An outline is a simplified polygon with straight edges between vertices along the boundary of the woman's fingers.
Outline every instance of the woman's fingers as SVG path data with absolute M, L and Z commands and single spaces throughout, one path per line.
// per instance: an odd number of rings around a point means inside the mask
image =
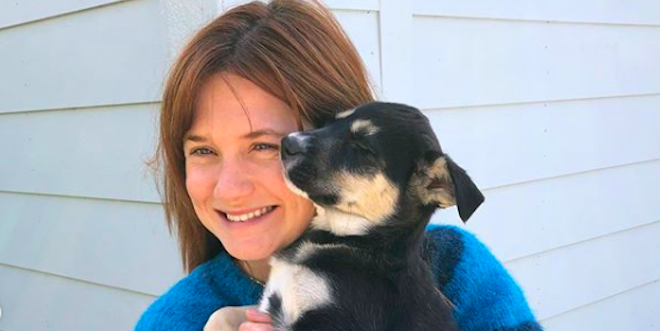
M 274 329 L 272 325 L 272 319 L 269 315 L 258 310 L 253 308 L 248 308 L 245 312 L 245 316 L 247 321 L 241 324 L 238 331 L 273 331 Z
M 241 307 L 225 307 L 218 310 L 211 315 L 204 328 L 204 331 L 273 331 L 272 318 L 267 314 L 256 309 L 256 306 L 243 306 Z
M 238 331 L 274 331 L 274 329 L 272 325 L 268 323 L 243 322 L 240 326 Z
M 223 307 L 212 314 L 204 327 L 204 331 L 237 331 L 242 323 L 247 321 L 246 314 L 246 310 L 256 306 L 244 306 L 242 307 Z
M 265 313 L 262 312 L 256 309 L 250 308 L 248 309 L 247 309 L 245 313 L 246 317 L 249 322 L 262 323 L 272 324 L 272 319 L 269 314 Z

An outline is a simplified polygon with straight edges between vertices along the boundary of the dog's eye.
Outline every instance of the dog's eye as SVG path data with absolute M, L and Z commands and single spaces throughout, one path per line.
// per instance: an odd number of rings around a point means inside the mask
M 369 153 L 373 153 L 373 151 L 368 143 L 364 141 L 360 140 L 355 140 L 354 142 L 353 140 L 353 145 L 359 149 Z

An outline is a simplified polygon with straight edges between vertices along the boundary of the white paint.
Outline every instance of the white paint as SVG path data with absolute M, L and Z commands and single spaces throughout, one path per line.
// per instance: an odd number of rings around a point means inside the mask
M 4 143 L 0 145 L 0 154 L 3 160 L 13 160 L 9 162 L 0 161 L 0 191 L 11 192 L 24 192 L 147 202 L 157 203 L 161 201 L 146 163 L 154 155 L 155 147 L 156 125 L 154 121 L 157 111 L 157 105 L 133 105 L 79 110 L 0 115 L 0 138 Z
M 372 11 L 334 10 L 333 13 L 338 21 L 342 26 L 357 50 L 367 69 L 368 75 L 373 86 L 376 96 L 380 95 L 382 91 L 381 66 L 382 56 L 382 49 L 379 41 L 380 39 L 379 29 L 380 25 L 378 12 Z M 358 1 L 350 1 L 353 3 L 358 3 Z
M 414 103 L 414 94 L 413 58 L 414 54 L 413 41 L 412 1 L 383 0 L 381 4 L 380 24 L 381 56 L 381 70 L 383 98 L 388 101 L 403 103 Z M 426 39 L 433 35 L 425 34 Z
M 578 243 L 505 264 L 523 287 L 529 301 L 539 318 L 544 319 L 589 305 L 612 296 L 660 279 L 660 263 L 658 263 L 658 253 L 660 249 L 660 221 L 648 225 Z M 653 302 L 640 302 L 641 306 Z M 613 311 L 609 314 L 618 314 L 618 311 Z
M 0 264 L 0 296 L 3 309 L 3 315 L 0 324 L 3 330 L 54 330 L 58 331 L 73 330 L 133 330 L 138 318 L 155 298 L 138 292 L 110 286 L 103 286 L 90 282 L 80 281 L 72 277 L 38 272 L 26 269 Z M 148 271 L 144 264 L 136 268 Z M 86 258 L 86 262 L 92 261 L 92 258 Z
M 109 288 L 147 295 L 154 297 L 162 294 L 183 275 L 176 239 L 170 236 L 164 222 L 164 213 L 161 205 L 97 199 L 71 198 L 42 195 L 8 193 L 0 192 L 0 244 L 0 265 L 12 266 L 44 275 L 60 275 L 66 278 L 88 284 L 98 284 L 96 288 Z M 0 275 L 0 289 L 19 285 Z M 7 307 L 19 308 L 2 300 L 7 315 Z
M 62 15 L 69 15 L 74 12 L 85 10 L 89 10 L 95 7 L 107 5 L 127 0 L 73 0 L 51 1 L 27 0 L 21 1 L 0 1 L 0 29 L 6 28 L 21 24 L 26 24 L 33 21 L 46 19 Z
M 456 107 L 601 97 L 622 96 L 660 92 L 660 61 L 650 60 L 660 58 L 660 28 L 629 27 L 583 24 L 561 24 L 557 23 L 415 17 L 413 25 L 413 54 L 414 104 L 421 108 Z
M 275 293 L 279 294 L 282 300 L 282 306 L 283 322 L 285 326 L 289 326 L 295 322 L 304 312 L 322 307 L 332 303 L 331 287 L 328 281 L 318 274 L 303 266 L 289 263 L 283 260 L 274 257 L 270 259 L 271 268 L 269 280 L 264 291 L 264 295 L 258 309 L 267 313 L 269 306 L 268 298 Z
M 467 224 L 467 228 L 477 234 L 493 251 L 497 257 L 505 261 L 521 259 L 536 254 L 620 232 L 628 229 L 637 228 L 660 220 L 660 208 L 658 208 L 658 189 L 660 185 L 660 160 L 656 161 L 566 176 L 504 187 L 485 191 L 486 201 L 477 211 Z M 447 223 L 463 226 L 455 208 L 436 212 L 432 220 L 435 223 Z M 503 226 L 507 227 L 507 231 L 502 231 Z
M 161 8 L 161 12 L 167 21 L 167 36 L 169 56 L 170 61 L 173 61 L 187 41 L 192 37 L 199 27 L 204 25 L 212 20 L 221 10 L 222 5 L 220 0 L 189 0 L 185 1 L 173 0 L 158 0 Z
M 600 24 L 613 24 L 660 25 L 660 3 L 654 0 L 634 0 L 630 1 L 616 0 L 586 1 L 576 2 L 569 0 L 541 1 L 531 0 L 502 0 L 495 2 L 484 0 L 478 0 L 467 2 L 458 2 L 450 0 L 413 0 L 413 11 L 415 15 L 493 19 L 514 20 L 552 21 Z
M 514 184 L 651 160 L 660 159 L 660 146 L 655 142 L 660 141 L 660 110 L 660 95 L 563 102 L 483 107 L 442 111 L 428 111 L 427 115 L 437 133 L 443 150 L 465 169 L 478 186 L 483 189 Z
M 589 305 L 543 321 L 544 326 L 546 330 L 583 331 L 624 330 L 657 330 L 660 313 L 660 280 L 655 282 L 632 289 Z
M 153 0 L 143 1 L 130 1 L 51 19 L 0 31 L 0 50 L 12 50 L 0 52 L 0 72 L 4 76 L 12 79 L 0 79 L 0 112 L 25 111 L 148 102 L 158 101 L 168 65 L 167 22 L 160 13 L 159 3 Z

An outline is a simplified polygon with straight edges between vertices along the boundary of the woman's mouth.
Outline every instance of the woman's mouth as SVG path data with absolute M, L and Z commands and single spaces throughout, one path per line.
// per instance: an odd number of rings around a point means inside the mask
M 269 213 L 276 207 L 274 206 L 268 206 L 263 208 L 255 210 L 251 212 L 241 214 L 237 214 L 225 213 L 226 219 L 231 222 L 245 222 L 259 217 Z

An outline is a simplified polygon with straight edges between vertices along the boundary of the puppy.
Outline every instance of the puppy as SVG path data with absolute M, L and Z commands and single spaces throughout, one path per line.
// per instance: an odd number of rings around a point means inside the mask
M 485 198 L 464 171 L 443 153 L 428 120 L 419 110 L 405 105 L 389 103 L 371 103 L 338 114 L 332 122 L 320 129 L 292 134 L 283 139 L 281 154 L 285 179 L 293 191 L 311 200 L 318 211 L 310 227 L 298 240 L 271 258 L 271 273 L 259 308 L 273 317 L 275 329 L 291 331 L 314 330 L 361 331 L 394 330 L 458 330 L 452 315 L 451 305 L 437 289 L 433 274 L 421 253 L 425 227 L 436 209 L 457 205 L 461 220 L 466 221 Z

